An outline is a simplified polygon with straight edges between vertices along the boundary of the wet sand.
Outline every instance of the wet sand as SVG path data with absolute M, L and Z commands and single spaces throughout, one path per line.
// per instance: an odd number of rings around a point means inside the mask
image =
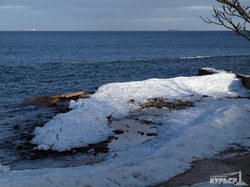
M 173 178 L 168 181 L 158 185 L 156 186 L 163 187 L 174 187 L 186 185 L 186 186 L 198 183 L 209 181 L 211 175 L 221 174 L 226 173 L 242 171 L 242 177 L 243 181 L 249 185 L 250 185 L 250 153 L 245 153 L 247 154 L 238 155 L 228 158 L 222 158 L 206 159 L 199 161 L 194 162 L 192 165 L 191 169 Z

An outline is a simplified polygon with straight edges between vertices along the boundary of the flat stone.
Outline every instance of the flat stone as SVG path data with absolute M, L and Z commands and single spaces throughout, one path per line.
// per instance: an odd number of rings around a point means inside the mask
M 38 97 L 32 98 L 25 100 L 26 103 L 37 105 L 46 106 L 52 106 L 61 101 L 59 98 L 55 98 L 48 96 L 42 96 Z
M 242 83 L 246 88 L 250 89 L 250 76 L 246 75 L 238 74 L 235 75 L 239 78 L 241 78 L 242 82 Z

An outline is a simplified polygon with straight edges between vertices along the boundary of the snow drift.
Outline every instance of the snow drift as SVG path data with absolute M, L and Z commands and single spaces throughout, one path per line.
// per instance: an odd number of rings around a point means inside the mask
M 0 175 L 0 185 L 5 186 L 125 186 L 141 186 L 157 184 L 167 180 L 190 168 L 192 161 L 213 157 L 230 146 L 234 143 L 249 147 L 250 128 L 249 124 L 250 104 L 249 99 L 225 99 L 225 96 L 249 96 L 249 91 L 242 86 L 241 80 L 237 79 L 234 74 L 222 73 L 199 77 L 181 77 L 170 79 L 152 79 L 138 82 L 114 83 L 102 86 L 91 98 L 71 103 L 72 111 L 65 114 L 60 114 L 43 127 L 38 128 L 34 131 L 35 137 L 32 142 L 38 145 L 37 149 L 50 149 L 61 151 L 103 140 L 112 134 L 106 117 L 111 115 L 115 118 L 119 119 L 140 108 L 140 103 L 145 101 L 149 98 L 162 97 L 169 100 L 178 99 L 193 100 L 196 106 L 180 110 L 166 110 L 166 113 L 157 116 L 148 114 L 147 119 L 157 123 L 158 135 L 144 143 L 111 153 L 104 162 L 90 166 L 73 167 L 15 171 L 4 170 Z M 129 102 L 132 98 L 135 102 Z M 204 95 L 211 97 L 202 97 Z
M 241 86 L 240 80 L 235 78 L 235 74 L 221 73 L 211 76 L 195 77 L 180 77 L 172 79 L 152 79 L 138 82 L 116 83 L 108 84 L 103 86 L 95 93 L 91 99 L 83 99 L 76 102 L 72 101 L 71 106 L 74 110 L 67 113 L 58 115 L 43 127 L 37 127 L 34 132 L 35 137 L 31 142 L 38 145 L 37 149 L 47 150 L 50 149 L 59 151 L 63 151 L 78 147 L 83 147 L 89 144 L 97 143 L 106 139 L 112 134 L 112 129 L 110 129 L 107 123 L 107 117 L 112 115 L 115 118 L 120 118 L 135 110 L 139 109 L 139 103 L 147 100 L 147 98 L 162 97 L 166 99 L 182 99 L 189 96 L 198 97 L 205 95 L 217 98 L 228 96 L 238 96 L 242 92 L 246 92 Z M 135 100 L 135 103 L 128 103 L 131 99 Z

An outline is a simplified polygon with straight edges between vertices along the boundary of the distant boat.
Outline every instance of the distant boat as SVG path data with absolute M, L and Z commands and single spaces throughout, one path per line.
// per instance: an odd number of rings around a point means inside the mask
M 177 32 L 181 30 L 175 29 L 169 29 L 168 32 Z
M 25 31 L 36 31 L 36 29 L 34 28 L 29 28 L 27 29 L 23 30 Z

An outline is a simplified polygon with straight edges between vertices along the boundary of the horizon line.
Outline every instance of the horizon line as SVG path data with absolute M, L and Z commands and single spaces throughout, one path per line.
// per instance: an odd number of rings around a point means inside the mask
M 159 30 L 43 30 L 35 29 L 37 30 L 32 31 L 34 30 L 0 30 L 0 32 L 208 32 L 221 31 L 225 31 L 234 32 L 231 30 L 199 30 L 181 30 L 177 29 Z

